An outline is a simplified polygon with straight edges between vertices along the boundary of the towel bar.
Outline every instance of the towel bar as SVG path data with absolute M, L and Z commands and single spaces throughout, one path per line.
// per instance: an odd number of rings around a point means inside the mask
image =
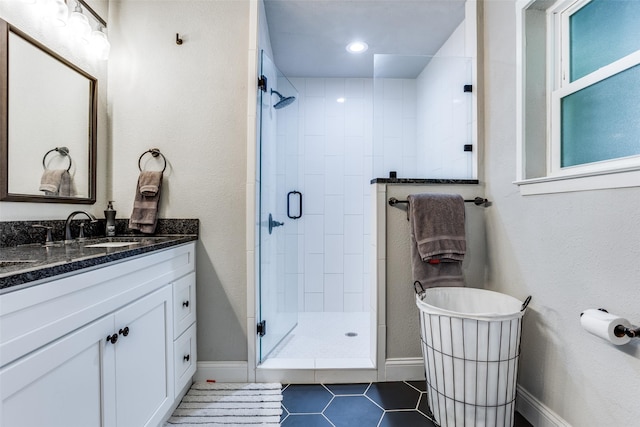
M 164 162 L 164 165 L 162 170 L 163 174 L 167 166 L 167 162 L 166 157 L 162 154 L 158 148 L 152 148 L 142 153 L 142 154 L 139 158 L 138 164 L 139 166 L 139 170 L 142 171 L 141 162 L 142 158 L 147 154 L 151 154 L 154 158 L 161 156 Z
M 464 200 L 465 203 L 473 203 L 478 206 L 484 205 L 482 206 L 487 207 L 488 207 L 490 203 L 487 199 L 479 197 L 475 197 L 474 199 Z M 388 200 L 388 204 L 391 206 L 395 206 L 397 204 L 409 204 L 409 200 L 400 200 L 394 197 L 392 197 Z

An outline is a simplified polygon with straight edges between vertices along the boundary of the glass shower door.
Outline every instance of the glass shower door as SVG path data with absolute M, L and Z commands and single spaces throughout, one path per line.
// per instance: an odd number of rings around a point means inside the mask
M 259 163 L 258 230 L 259 238 L 258 259 L 258 335 L 257 350 L 259 363 L 265 361 L 271 351 L 296 326 L 298 317 L 298 283 L 300 279 L 298 264 L 298 218 L 301 214 L 301 199 L 297 200 L 298 180 L 298 107 L 296 89 L 275 66 L 270 58 L 262 50 L 260 61 L 261 86 L 258 97 L 259 145 Z

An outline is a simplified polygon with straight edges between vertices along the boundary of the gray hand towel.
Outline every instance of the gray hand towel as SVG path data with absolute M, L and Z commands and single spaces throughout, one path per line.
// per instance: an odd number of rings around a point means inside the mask
M 412 263 L 412 275 L 414 281 L 420 281 L 424 288 L 439 286 L 464 286 L 462 271 L 462 263 L 466 249 L 464 222 L 464 200 L 460 195 L 446 194 L 417 194 L 408 196 Z
M 62 174 L 59 190 L 59 196 L 73 197 L 76 196 L 76 191 L 74 182 L 71 175 L 68 171 L 64 171 Z
M 39 189 L 49 196 L 59 196 L 70 197 L 75 196 L 75 188 L 73 184 L 71 176 L 67 170 L 61 169 L 48 170 L 48 169 L 43 172 Z
M 150 234 L 154 233 L 157 223 L 159 199 L 160 199 L 162 180 L 162 171 L 142 171 L 139 176 L 134 202 L 133 210 L 129 222 L 129 228 L 138 230 L 144 233 Z

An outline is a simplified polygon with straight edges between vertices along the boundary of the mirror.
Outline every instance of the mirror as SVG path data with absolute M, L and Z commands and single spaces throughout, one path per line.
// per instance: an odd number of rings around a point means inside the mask
M 90 75 L 5 21 L 0 20 L 0 77 L 0 100 L 2 107 L 0 143 L 0 201 L 76 203 L 95 204 L 96 194 L 97 80 Z

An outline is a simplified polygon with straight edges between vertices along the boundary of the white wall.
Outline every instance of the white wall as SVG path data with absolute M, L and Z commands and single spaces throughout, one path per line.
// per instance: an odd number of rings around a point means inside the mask
M 640 262 L 640 187 L 522 197 L 512 181 L 516 178 L 516 64 L 515 1 L 484 1 L 484 103 L 486 196 L 494 203 L 486 212 L 489 257 L 488 287 L 522 298 L 532 294 L 532 303 L 524 319 L 519 384 L 536 399 L 573 426 L 636 426 L 640 417 L 640 407 L 634 403 L 640 393 L 640 340 L 618 348 L 585 332 L 580 326 L 579 315 L 583 309 L 601 307 L 627 318 L 634 324 L 640 324 Z M 550 425 L 538 420 L 533 425 Z
M 304 236 L 301 248 L 304 254 L 304 281 L 299 292 L 299 306 L 301 311 L 319 311 L 334 312 L 367 310 L 369 297 L 370 211 L 370 195 L 372 135 L 372 80 L 348 78 L 291 78 L 299 94 L 299 180 L 304 197 L 303 216 L 300 222 Z M 337 98 L 345 98 L 345 103 L 338 103 Z
M 247 298 L 247 224 L 245 219 L 247 179 L 247 123 L 249 2 L 230 1 L 113 1 L 110 7 L 110 36 L 112 47 L 109 65 L 109 98 L 113 160 L 110 174 L 113 178 L 113 198 L 120 219 L 128 217 L 132 209 L 140 154 L 152 147 L 158 147 L 170 163 L 164 177 L 159 216 L 165 218 L 200 218 L 197 264 L 198 297 L 198 357 L 202 361 L 247 360 L 246 318 Z M 181 46 L 174 43 L 177 32 L 184 41 Z
M 92 213 L 99 217 L 103 217 L 103 211 L 106 207 L 109 185 L 107 168 L 109 152 L 107 108 L 107 62 L 98 60 L 92 56 L 92 52 L 78 42 L 70 38 L 66 28 L 55 27 L 42 21 L 41 5 L 12 0 L 0 0 L 0 17 L 8 22 L 98 79 L 98 118 L 97 141 L 97 174 L 96 205 L 84 205 L 49 203 L 0 202 L 0 221 L 34 220 L 45 219 L 64 219 L 74 210 L 81 209 Z M 39 182 L 40 168 L 37 172 L 36 182 Z M 44 153 L 38 155 L 40 159 Z M 47 69 L 40 72 L 46 73 Z

